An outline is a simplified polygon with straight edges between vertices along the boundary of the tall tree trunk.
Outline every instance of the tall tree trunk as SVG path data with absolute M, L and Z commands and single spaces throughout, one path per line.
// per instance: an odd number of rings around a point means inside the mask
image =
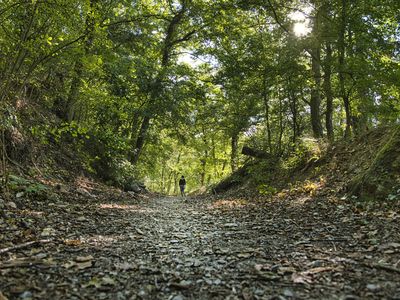
M 289 78 L 288 86 L 289 88 L 288 95 L 290 102 L 290 108 L 292 115 L 292 127 L 293 135 L 292 140 L 293 144 L 296 144 L 299 135 L 298 124 L 298 108 L 297 101 L 295 93 L 293 89 L 293 85 L 291 81 L 291 78 Z
M 326 55 L 324 67 L 324 81 L 323 85 L 326 98 L 326 120 L 325 118 L 326 124 L 327 136 L 330 142 L 334 140 L 333 121 L 333 96 L 331 79 L 332 69 L 332 49 L 331 45 L 328 41 L 326 44 Z
M 136 140 L 133 158 L 131 161 L 135 165 L 138 161 L 146 140 L 147 132 L 150 126 L 150 122 L 154 117 L 151 107 L 156 107 L 162 90 L 162 82 L 164 79 L 166 69 L 170 62 L 171 56 L 174 46 L 189 40 L 196 31 L 190 31 L 181 37 L 177 38 L 176 35 L 177 28 L 184 18 L 187 10 L 186 1 L 183 1 L 180 9 L 170 20 L 166 29 L 166 34 L 163 43 L 163 47 L 161 51 L 161 68 L 155 80 L 154 79 L 152 90 L 149 97 L 148 105 L 149 105 L 147 114 L 144 118 L 138 135 Z
M 215 136 L 213 134 L 212 139 L 212 153 L 213 169 L 213 173 L 214 179 L 217 179 L 219 177 L 217 165 L 216 148 L 215 140 Z
M 162 194 L 164 194 L 165 180 L 165 160 L 162 165 L 161 174 L 160 190 Z
M 166 193 L 168 195 L 170 195 L 170 193 L 172 185 L 172 180 L 174 177 L 174 171 L 170 170 L 169 174 L 168 175 L 168 180 L 167 184 Z
M 323 129 L 321 121 L 320 109 L 321 101 L 321 95 L 320 91 L 321 81 L 321 68 L 320 63 L 321 59 L 320 40 L 320 13 L 321 12 L 317 11 L 314 21 L 313 28 L 313 33 L 314 39 L 313 44 L 314 44 L 311 51 L 312 55 L 312 71 L 314 82 L 311 93 L 310 105 L 311 115 L 311 122 L 314 138 L 323 138 Z
M 206 159 L 204 157 L 200 160 L 201 166 L 201 177 L 200 179 L 202 188 L 204 186 L 205 186 L 206 169 Z
M 65 119 L 69 122 L 73 121 L 74 120 L 75 110 L 75 106 L 78 100 L 80 91 L 82 84 L 83 68 L 83 64 L 80 58 L 75 63 L 74 67 L 73 78 L 72 77 L 70 88 L 64 110 Z
M 179 176 L 178 172 L 174 172 L 174 192 L 173 192 L 175 196 L 177 194 L 179 190 L 178 187 L 178 180 L 179 182 L 178 176 Z M 181 153 L 179 152 L 176 163 L 177 166 L 179 166 L 181 157 Z
M 202 129 L 203 136 L 203 140 L 204 146 L 203 156 L 200 161 L 201 165 L 201 186 L 205 186 L 206 173 L 207 169 L 207 162 L 209 154 L 208 149 L 208 144 L 206 136 L 206 131 L 204 127 Z
M 346 123 L 345 136 L 347 138 L 351 136 L 351 127 L 352 121 L 349 95 L 346 90 L 345 81 L 345 57 L 346 53 L 345 49 L 345 37 L 347 21 L 347 0 L 342 0 L 341 3 L 342 4 L 341 11 L 341 21 L 339 31 L 338 46 L 338 50 L 339 56 L 338 54 L 339 70 L 339 84 L 340 92 L 345 110 L 346 119 Z
M 279 133 L 277 149 L 277 154 L 279 157 L 282 153 L 282 141 L 284 132 L 283 109 L 283 105 L 281 95 L 279 95 Z
M 265 109 L 266 126 L 267 132 L 268 152 L 272 153 L 272 138 L 270 122 L 270 111 L 268 94 L 267 83 L 267 79 L 265 74 L 264 73 L 263 80 L 263 97 Z
M 8 182 L 9 176 L 7 151 L 5 133 L 5 124 L 0 123 L 0 154 L 1 152 L 0 161 L 1 180 L 0 183 L 1 183 L 0 187 L 3 192 L 4 199 L 8 200 L 9 199 Z M 3 118 L 3 111 L 0 110 L 0 113 Z

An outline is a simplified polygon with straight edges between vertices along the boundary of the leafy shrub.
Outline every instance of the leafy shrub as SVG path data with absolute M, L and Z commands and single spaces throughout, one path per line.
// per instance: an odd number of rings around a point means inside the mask
M 262 184 L 258 186 L 257 189 L 259 193 L 259 194 L 267 196 L 272 196 L 276 194 L 278 190 L 275 188 L 267 184 Z
M 299 143 L 295 145 L 294 150 L 288 158 L 283 161 L 282 167 L 285 169 L 290 170 L 302 167 L 309 161 L 316 160 L 320 158 L 322 154 L 321 146 L 320 141 L 313 138 L 302 138 Z
M 34 182 L 18 176 L 14 175 L 9 175 L 9 182 L 8 182 L 10 190 L 22 192 L 23 194 L 34 195 L 32 196 L 40 195 L 48 189 L 46 186 L 40 183 Z
M 33 183 L 35 184 L 31 184 L 25 188 L 25 192 L 28 194 L 35 195 L 40 194 L 48 189 L 45 185 L 38 183 Z
M 387 198 L 388 201 L 399 201 L 400 199 L 400 188 L 398 187 L 394 189 L 393 192 L 388 195 Z
M 268 160 L 262 160 L 255 164 L 251 165 L 248 166 L 248 173 L 251 174 L 251 178 L 252 182 L 256 185 L 262 185 L 267 181 L 271 180 L 273 175 L 274 176 L 275 176 L 277 171 L 277 163 L 276 161 Z

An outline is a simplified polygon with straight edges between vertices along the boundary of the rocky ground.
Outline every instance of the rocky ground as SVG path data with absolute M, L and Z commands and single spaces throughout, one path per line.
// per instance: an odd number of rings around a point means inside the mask
M 164 197 L 111 197 L 105 193 L 82 195 L 79 199 L 58 197 L 40 201 L 21 200 L 6 204 L 0 217 L 0 300 L 11 299 L 246 299 L 400 299 L 400 213 L 395 209 L 368 210 L 356 209 L 351 205 L 333 201 L 304 198 L 261 203 L 235 199 L 188 198 Z

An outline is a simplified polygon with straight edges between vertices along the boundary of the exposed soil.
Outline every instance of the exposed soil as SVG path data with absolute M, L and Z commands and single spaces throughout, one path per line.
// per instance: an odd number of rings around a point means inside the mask
M 78 198 L 59 198 L 39 202 L 24 200 L 17 203 L 17 208 L 8 207 L 0 219 L 0 299 L 216 299 L 400 299 L 400 216 L 397 210 L 388 208 L 366 212 L 344 203 L 302 197 L 270 203 L 248 203 L 244 200 L 197 198 L 131 198 L 117 199 L 108 193 Z

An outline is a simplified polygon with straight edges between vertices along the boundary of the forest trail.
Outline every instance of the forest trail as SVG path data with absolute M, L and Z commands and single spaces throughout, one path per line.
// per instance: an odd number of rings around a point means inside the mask
M 12 212 L 16 222 L 24 222 L 31 235 L 43 239 L 39 243 L 10 249 L 0 254 L 0 299 L 218 299 L 400 299 L 400 262 L 399 216 L 396 212 L 375 213 L 355 213 L 350 206 L 313 201 L 303 203 L 301 199 L 264 204 L 249 204 L 242 200 L 221 200 L 169 197 L 154 199 L 127 199 L 122 201 L 96 197 L 85 203 L 41 203 Z M 17 224 L 9 230 L 19 229 Z

